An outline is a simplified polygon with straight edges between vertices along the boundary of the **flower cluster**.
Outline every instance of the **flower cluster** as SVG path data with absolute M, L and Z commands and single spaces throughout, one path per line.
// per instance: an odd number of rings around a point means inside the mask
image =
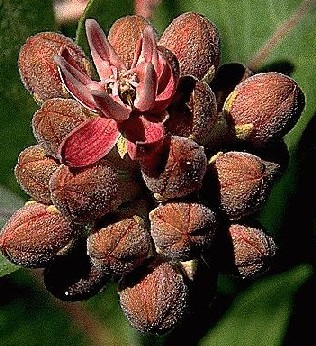
M 29 38 L 20 50 L 19 64 L 21 80 L 40 106 L 32 118 L 32 127 L 37 143 L 21 151 L 14 173 L 20 186 L 31 199 L 9 219 L 0 234 L 0 250 L 12 263 L 31 268 L 43 268 L 43 278 L 48 291 L 59 299 L 72 301 L 90 298 L 104 288 L 111 279 L 117 283 L 120 304 L 130 323 L 140 331 L 159 334 L 166 333 L 191 313 L 199 277 L 209 275 L 216 283 L 217 273 L 223 272 L 245 278 L 253 278 L 266 272 L 272 264 L 277 246 L 261 225 L 256 224 L 253 215 L 260 210 L 270 194 L 271 188 L 287 167 L 288 152 L 283 138 L 297 122 L 305 106 L 304 94 L 293 79 L 278 72 L 256 73 L 239 63 L 220 64 L 220 36 L 215 25 L 199 13 L 187 12 L 174 19 L 160 37 L 150 23 L 140 16 L 132 15 L 117 20 L 106 35 L 94 19 L 86 19 L 86 33 L 91 55 L 87 56 L 72 40 L 58 33 L 43 32 Z

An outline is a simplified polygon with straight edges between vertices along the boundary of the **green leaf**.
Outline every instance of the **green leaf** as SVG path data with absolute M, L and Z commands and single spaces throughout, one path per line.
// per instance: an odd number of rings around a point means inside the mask
M 0 1 L 0 74 L 1 78 L 0 89 L 0 151 L 1 155 L 0 176 L 0 184 L 5 185 L 14 191 L 23 195 L 15 180 L 12 169 L 16 162 L 19 152 L 25 147 L 34 143 L 33 135 L 31 129 L 31 118 L 37 107 L 35 102 L 31 96 L 25 89 L 20 80 L 17 62 L 20 48 L 25 42 L 28 37 L 40 31 L 55 31 L 54 17 L 52 1 L 32 0 L 21 0 L 19 1 L 11 0 Z
M 24 204 L 24 202 L 21 198 L 10 192 L 6 189 L 0 186 L 0 229 L 14 212 Z M 21 267 L 13 264 L 0 254 L 0 277 L 11 273 L 15 271 Z
M 316 85 L 313 72 L 316 68 L 315 50 L 316 42 L 316 0 L 288 0 L 284 1 L 268 0 L 251 1 L 217 0 L 204 1 L 198 0 L 176 0 L 172 1 L 164 0 L 155 15 L 153 22 L 161 34 L 164 29 L 175 17 L 184 12 L 191 11 L 199 12 L 207 17 L 218 27 L 221 40 L 222 56 L 221 63 L 234 62 L 245 63 L 257 72 L 276 63 L 282 63 L 289 66 L 294 66 L 291 75 L 302 89 L 306 97 L 306 107 L 301 117 L 296 125 L 285 138 L 291 155 L 291 159 L 289 169 L 273 190 L 271 196 L 260 216 L 262 222 L 271 232 L 276 233 L 281 226 L 287 206 L 290 202 L 289 197 L 295 193 L 297 169 L 296 162 L 296 149 L 302 133 L 313 116 L 316 109 Z
M 294 297 L 299 287 L 303 285 L 312 273 L 312 268 L 308 265 L 295 267 L 295 268 L 287 272 L 267 278 L 255 283 L 244 292 L 237 297 L 230 308 L 219 322 L 217 326 L 212 330 L 201 341 L 199 345 L 204 346 L 214 345 L 221 346 L 233 346 L 237 345 L 250 346 L 256 345 L 257 346 L 277 346 L 281 345 L 285 333 L 287 329 L 292 310 Z
M 134 1 L 130 0 L 118 1 L 114 2 L 110 0 L 90 0 L 83 15 L 79 21 L 76 36 L 76 41 L 78 45 L 82 47 L 87 54 L 89 54 L 88 44 L 86 38 L 84 25 L 85 19 L 89 18 L 93 18 L 97 20 L 105 32 L 107 33 L 111 25 L 118 19 L 123 16 L 130 15 L 134 13 Z

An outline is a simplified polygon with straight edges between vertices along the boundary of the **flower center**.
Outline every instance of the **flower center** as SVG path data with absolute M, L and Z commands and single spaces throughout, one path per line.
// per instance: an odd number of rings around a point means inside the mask
M 126 71 L 119 71 L 116 78 L 113 74 L 105 83 L 105 88 L 106 92 L 114 97 L 114 98 L 118 96 L 122 102 L 133 108 L 133 104 L 136 97 L 136 88 L 138 84 L 138 80 L 136 74 L 132 72 Z

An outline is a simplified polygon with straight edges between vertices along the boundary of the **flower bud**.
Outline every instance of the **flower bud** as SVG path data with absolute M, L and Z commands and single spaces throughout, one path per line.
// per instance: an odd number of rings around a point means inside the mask
M 74 239 L 78 236 L 78 228 L 74 227 L 54 206 L 49 206 L 36 202 L 29 202 L 12 215 L 12 216 L 4 226 L 0 235 L 0 249 L 3 255 L 15 264 L 27 267 L 44 267 L 50 262 L 55 259 L 57 255 L 69 247 Z
M 157 252 L 162 255 L 173 260 L 186 261 L 200 256 L 205 249 L 210 245 L 215 235 L 217 224 L 214 212 L 200 203 L 182 202 L 169 202 L 159 206 L 150 212 L 149 216 L 151 223 L 151 232 Z
M 210 139 L 209 136 L 214 125 L 217 119 L 217 108 L 215 95 L 206 82 L 199 81 L 190 76 L 181 77 L 174 100 L 168 109 L 169 117 L 164 124 L 168 131 L 173 135 L 191 138 L 199 144 L 204 145 L 208 143 Z
M 44 270 L 44 281 L 46 289 L 55 297 L 64 301 L 74 301 L 87 300 L 102 290 L 109 281 L 110 277 L 102 271 L 91 264 L 90 257 L 85 253 L 85 249 L 80 249 L 82 251 L 59 256 L 47 267 Z
M 130 68 L 134 59 L 134 56 L 139 39 L 140 39 L 145 27 L 150 24 L 147 20 L 140 16 L 136 15 L 131 15 L 120 18 L 113 23 L 109 31 L 108 35 L 108 39 L 115 51 L 126 65 L 128 69 Z
M 188 311 L 189 292 L 188 287 L 179 271 L 174 266 L 169 263 L 162 263 L 152 266 L 142 267 L 139 273 L 133 273 L 133 275 L 126 276 L 120 283 L 119 289 L 120 305 L 132 326 L 142 332 L 161 335 L 168 332 L 183 320 Z
M 232 252 L 227 257 L 232 258 L 231 268 L 231 273 L 237 274 L 244 278 L 250 278 L 261 275 L 267 271 L 270 267 L 273 259 L 276 253 L 276 246 L 274 240 L 261 229 L 238 224 L 233 224 L 229 226 L 228 234 L 229 238 L 228 251 Z
M 280 73 L 272 72 L 255 74 L 237 85 L 233 92 L 227 98 L 224 105 L 224 110 L 231 119 L 235 127 L 237 135 L 246 140 L 256 145 L 262 145 L 273 140 L 279 139 L 289 132 L 296 123 L 304 108 L 305 104 L 305 98 L 303 93 L 294 80 L 287 76 Z
M 22 189 L 32 198 L 39 202 L 46 204 L 51 204 L 51 200 L 49 188 L 49 181 L 52 175 L 59 165 L 52 157 L 47 156 L 43 147 L 39 145 L 35 145 L 27 148 L 22 151 L 19 156 L 17 165 L 16 165 L 14 170 L 15 176 Z
M 68 93 L 65 89 L 61 81 L 56 64 L 53 59 L 55 55 L 59 54 L 62 48 L 66 47 L 71 57 L 80 68 L 85 72 L 89 72 L 90 68 L 82 50 L 69 38 L 57 33 L 49 32 L 42 32 L 28 38 L 26 42 L 20 50 L 18 63 L 20 72 L 21 79 L 26 89 L 32 94 L 36 101 L 40 103 L 48 99 L 59 97 L 63 98 L 68 97 Z
M 203 147 L 198 145 L 197 143 L 190 139 L 177 136 L 171 136 L 169 145 L 166 144 L 162 159 L 160 155 L 153 157 L 155 162 L 159 156 L 160 167 L 155 169 L 151 161 L 143 161 L 141 164 L 143 178 L 148 189 L 155 193 L 156 198 L 160 200 L 166 200 L 174 198 L 183 197 L 195 192 L 201 187 L 203 178 L 206 170 L 206 158 Z
M 87 223 L 92 222 L 110 212 L 115 211 L 121 202 L 119 194 L 119 182 L 116 170 L 106 161 L 102 161 L 97 164 L 78 169 L 72 169 L 62 164 L 54 173 L 51 178 L 49 185 L 51 193 L 51 197 L 54 204 L 66 217 L 75 222 L 83 222 Z
M 144 262 L 145 259 L 150 255 L 152 247 L 151 240 L 148 230 L 145 227 L 145 223 L 140 217 L 135 215 L 136 216 L 115 221 L 99 229 L 96 229 L 88 238 L 87 244 L 88 252 L 93 264 L 106 272 L 116 275 L 120 275 L 128 273 Z
M 40 144 L 46 149 L 47 153 L 57 158 L 58 156 L 58 149 L 64 138 L 75 128 L 88 118 L 88 111 L 78 102 L 72 99 L 66 99 L 54 98 L 56 99 L 51 99 L 44 102 L 39 110 L 34 114 L 32 122 L 33 130 L 35 137 Z
M 211 70 L 216 70 L 219 64 L 220 56 L 220 41 L 218 31 L 215 25 L 212 23 L 205 17 L 197 13 L 191 12 L 187 12 L 175 18 L 172 22 L 164 31 L 158 43 L 172 51 L 179 60 L 181 75 L 191 75 L 201 80 Z
M 235 220 L 249 215 L 259 210 L 269 195 L 273 184 L 279 175 L 279 165 L 275 163 L 264 161 L 259 157 L 248 153 L 231 151 L 233 152 L 220 153 L 212 159 L 209 167 L 213 176 L 213 182 L 211 182 L 211 186 L 208 197 L 210 200 L 218 196 L 221 208 L 229 218 Z

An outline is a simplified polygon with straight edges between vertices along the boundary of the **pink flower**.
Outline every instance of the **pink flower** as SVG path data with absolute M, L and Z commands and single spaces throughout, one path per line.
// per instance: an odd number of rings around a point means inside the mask
M 164 111 L 171 102 L 176 89 L 178 80 L 177 65 L 175 69 L 174 61 L 178 62 L 170 52 L 157 46 L 154 30 L 150 25 L 146 26 L 136 48 L 132 64 L 129 69 L 124 62 L 115 51 L 97 22 L 92 19 L 86 19 L 86 31 L 92 58 L 99 76 L 99 81 L 92 80 L 90 76 L 76 63 L 69 53 L 66 46 L 54 60 L 58 66 L 63 84 L 73 96 L 87 108 L 96 113 L 96 117 L 87 120 L 71 132 L 65 139 L 61 145 L 59 151 L 62 161 L 70 166 L 78 167 L 93 164 L 110 152 L 119 140 L 119 151 L 122 156 L 127 152 L 132 159 L 139 159 L 161 145 L 164 136 L 163 117 Z

